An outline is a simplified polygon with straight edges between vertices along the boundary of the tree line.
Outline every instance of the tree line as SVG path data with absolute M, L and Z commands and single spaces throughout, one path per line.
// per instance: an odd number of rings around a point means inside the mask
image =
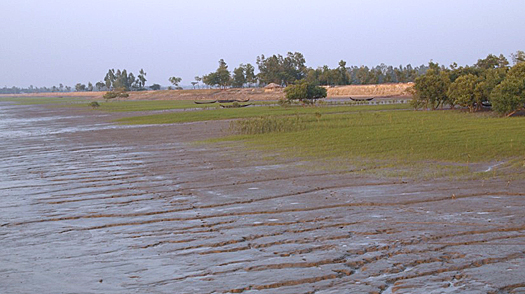
M 219 66 L 217 70 L 201 77 L 195 77 L 196 81 L 194 85 L 201 81 L 208 87 L 226 88 L 231 87 L 238 88 L 256 86 L 263 86 L 273 83 L 283 86 L 287 86 L 303 80 L 313 85 L 330 86 L 358 84 L 374 84 L 408 82 L 412 82 L 428 70 L 428 66 L 423 65 L 416 67 L 410 65 L 395 67 L 382 64 L 375 67 L 361 66 L 347 66 L 345 61 L 341 60 L 336 68 L 330 68 L 326 65 L 315 69 L 307 66 L 304 55 L 298 52 L 288 52 L 286 56 L 274 55 L 267 57 L 263 55 L 256 57 L 256 63 L 259 72 L 255 74 L 253 65 L 249 63 L 240 65 L 231 72 L 223 59 L 219 59 Z
M 442 66 L 436 63 L 430 62 L 428 71 L 415 79 L 413 106 L 417 109 L 421 108 L 432 109 L 442 108 L 446 106 L 453 108 L 457 106 L 468 108 L 470 112 L 480 111 L 484 106 L 490 106 L 500 114 L 510 115 L 525 107 L 525 53 L 521 51 L 511 54 L 513 65 L 512 67 L 505 56 L 489 54 L 486 58 L 478 60 L 473 66 L 459 66 L 454 63 L 448 67 Z
M 36 93 L 57 92 L 71 92 L 72 88 L 69 86 L 64 86 L 63 84 L 59 84 L 59 86 L 45 87 L 36 87 L 32 85 L 31 85 L 27 88 L 23 88 L 12 86 L 14 87 L 8 87 L 4 86 L 3 88 L 0 88 L 0 94 L 13 94 L 32 93 Z
M 453 105 L 466 105 L 462 101 L 468 98 L 461 92 L 467 83 L 471 87 L 477 87 L 476 106 L 472 110 L 478 109 L 481 102 L 489 100 L 489 95 L 496 86 L 502 82 L 509 68 L 509 61 L 502 55 L 498 56 L 490 55 L 484 59 L 480 59 L 475 65 L 462 67 L 453 64 L 449 67 L 440 66 L 432 62 L 428 64 L 414 67 L 410 65 L 394 67 L 383 64 L 374 67 L 362 66 L 348 66 L 344 60 L 340 61 L 337 67 L 331 68 L 326 65 L 318 68 L 307 67 L 304 55 L 299 52 L 289 52 L 284 56 L 278 54 L 269 56 L 261 55 L 256 57 L 257 74 L 254 67 L 251 63 L 242 64 L 230 71 L 226 62 L 220 58 L 218 67 L 214 72 L 201 76 L 195 76 L 195 80 L 191 82 L 193 88 L 199 87 L 202 82 L 206 87 L 225 88 L 260 87 L 273 83 L 284 86 L 306 81 L 310 84 L 318 86 L 356 85 L 371 84 L 417 82 L 416 89 L 419 98 L 414 103 L 419 107 L 423 106 L 433 108 L 446 104 Z M 102 80 L 93 84 L 77 83 L 73 88 L 62 85 L 50 87 L 9 88 L 5 87 L 0 89 L 0 94 L 9 94 L 51 92 L 90 91 L 127 91 L 160 90 L 162 85 L 156 84 L 146 86 L 146 73 L 142 68 L 137 75 L 122 69 L 110 69 Z M 167 89 L 182 89 L 179 85 L 183 79 L 173 76 L 167 79 L 174 86 Z M 512 55 L 513 60 L 519 60 L 524 57 L 523 50 Z M 438 87 L 439 82 L 440 91 L 436 90 L 432 93 L 431 87 Z M 459 81 L 452 85 L 460 77 Z M 443 78 L 448 75 L 448 79 Z

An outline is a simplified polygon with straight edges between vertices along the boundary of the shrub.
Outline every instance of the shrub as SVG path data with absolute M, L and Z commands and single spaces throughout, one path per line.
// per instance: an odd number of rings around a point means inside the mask
M 286 107 L 291 106 L 291 101 L 283 98 L 282 98 L 278 100 L 278 104 L 283 107 Z
M 230 124 L 230 129 L 235 132 L 239 134 L 257 134 L 290 132 L 304 130 L 307 128 L 307 119 L 299 116 L 293 117 L 267 117 L 253 118 L 234 121 Z
M 125 92 L 121 91 L 107 91 L 103 96 L 103 98 L 107 100 L 119 97 L 120 98 L 125 98 L 129 97 L 129 94 Z
M 107 100 L 110 99 L 116 98 L 119 95 L 115 92 L 113 91 L 110 91 L 106 92 L 103 96 L 103 98 Z
M 304 102 L 313 100 L 314 99 L 325 98 L 327 95 L 327 91 L 325 88 L 317 86 L 311 83 L 304 81 L 300 81 L 298 84 L 290 85 L 284 89 L 284 91 L 288 100 L 300 100 Z
M 90 103 L 89 102 L 89 106 L 93 107 L 91 108 L 96 108 L 100 107 L 100 104 L 98 102 L 94 101 Z

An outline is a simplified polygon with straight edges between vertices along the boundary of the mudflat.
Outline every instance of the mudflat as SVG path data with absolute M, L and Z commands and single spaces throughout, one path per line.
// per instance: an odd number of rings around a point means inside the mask
M 265 155 L 233 144 L 194 144 L 198 140 L 221 136 L 229 126 L 227 122 L 205 122 L 163 125 L 121 126 L 108 122 L 120 114 L 84 111 L 71 108 L 52 108 L 36 105 L 26 106 L 0 102 L 0 269 L 0 293 L 441 293 L 525 293 L 525 189 L 525 181 L 495 178 L 490 180 L 420 180 L 385 178 L 352 171 L 313 170 L 305 167 L 308 163 L 297 159 L 265 159 Z

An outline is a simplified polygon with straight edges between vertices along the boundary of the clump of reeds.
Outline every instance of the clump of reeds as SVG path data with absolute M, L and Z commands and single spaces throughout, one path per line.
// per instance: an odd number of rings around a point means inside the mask
M 236 133 L 241 134 L 249 135 L 270 133 L 279 132 L 279 133 L 288 132 L 298 131 L 306 129 L 307 125 L 307 119 L 303 117 L 299 116 L 285 117 L 277 117 L 270 116 L 264 117 L 252 118 L 234 121 L 230 123 L 230 130 Z

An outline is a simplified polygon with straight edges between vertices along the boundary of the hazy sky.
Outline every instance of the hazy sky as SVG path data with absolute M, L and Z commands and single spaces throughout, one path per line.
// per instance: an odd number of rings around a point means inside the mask
M 231 70 L 241 63 L 255 63 L 256 57 L 262 54 L 269 55 L 298 51 L 305 55 L 308 67 L 327 65 L 334 68 L 341 58 L 351 65 L 420 65 L 432 60 L 447 65 L 455 61 L 459 64 L 472 64 L 489 53 L 509 55 L 518 50 L 525 50 L 525 0 L 440 0 L 397 1 L 385 0 L 326 0 L 322 1 L 304 0 L 256 1 L 244 0 L 202 0 L 188 1 L 164 0 L 0 0 L 0 86 L 52 86 L 61 83 L 72 86 L 78 82 L 100 82 L 109 68 L 124 68 L 137 74 L 141 67 L 147 72 L 148 84 L 158 83 L 167 86 L 169 76 L 180 76 L 184 85 L 190 84 L 194 76 L 206 74 L 216 69 L 220 58 L 225 59 Z

